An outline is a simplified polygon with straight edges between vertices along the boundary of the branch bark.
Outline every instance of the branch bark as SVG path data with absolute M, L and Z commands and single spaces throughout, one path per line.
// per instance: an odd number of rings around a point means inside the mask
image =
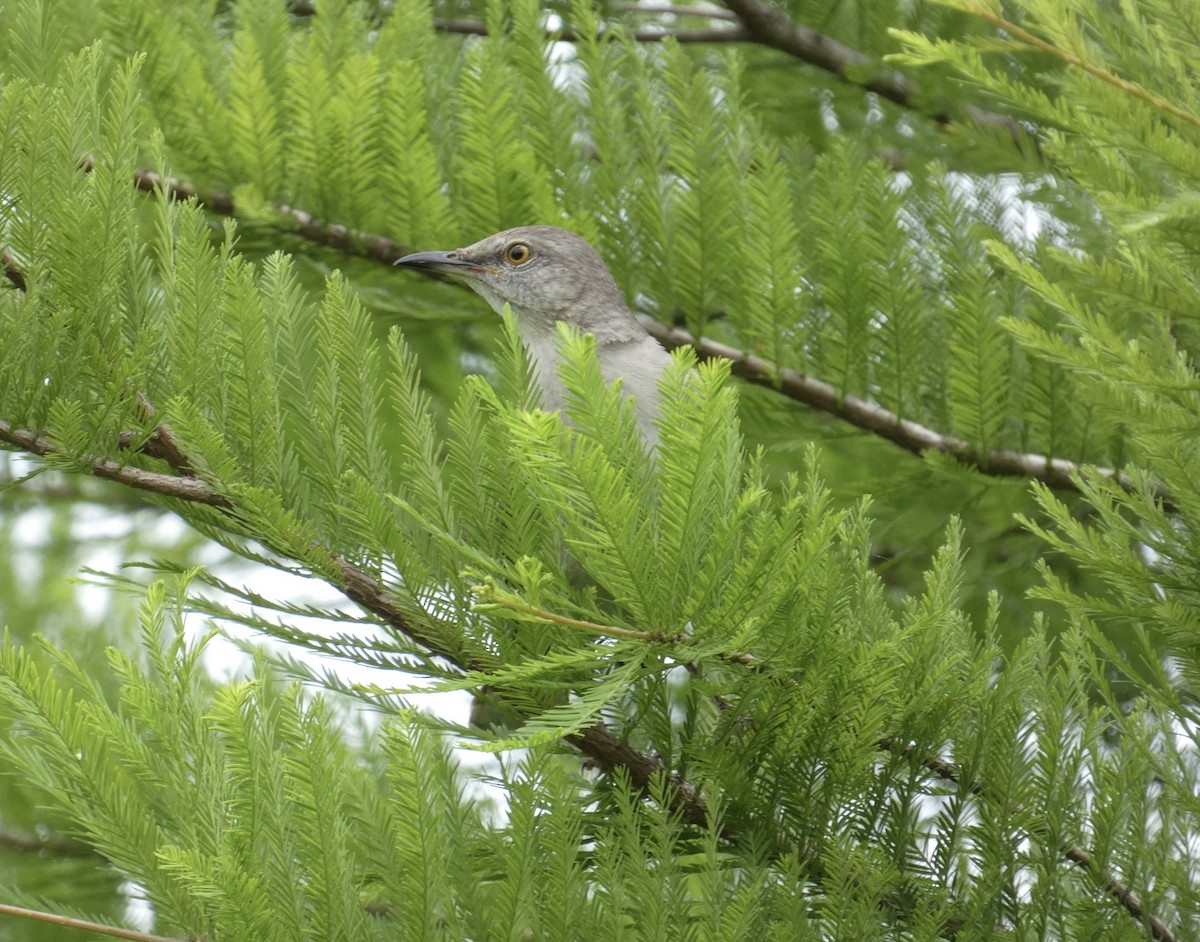
M 207 483 L 196 477 L 180 477 L 153 472 L 109 459 L 95 459 L 86 463 L 88 472 L 95 476 L 166 497 L 217 507 L 226 510 L 233 510 L 232 502 L 212 489 Z M 47 437 L 31 429 L 17 427 L 0 418 L 0 441 L 39 457 L 71 460 Z
M 691 6 L 662 3 L 635 2 L 633 3 L 613 3 L 609 8 L 615 12 L 639 15 L 669 15 L 679 17 L 690 17 L 729 21 L 736 20 L 736 16 L 727 10 L 711 6 Z
M 93 933 L 136 942 L 184 942 L 184 940 L 99 923 L 11 905 L 0 903 L 0 914 L 65 928 L 77 929 Z
M 1112 468 L 1081 464 L 1047 455 L 999 449 L 984 451 L 964 440 L 944 434 L 902 417 L 872 402 L 850 395 L 843 395 L 829 383 L 775 365 L 764 359 L 707 338 L 698 338 L 683 329 L 654 322 L 646 325 L 651 334 L 669 349 L 690 345 L 701 360 L 722 359 L 731 360 L 733 374 L 750 383 L 773 389 L 794 400 L 829 413 L 856 427 L 892 442 L 917 455 L 931 451 L 951 456 L 961 463 L 991 476 L 1022 478 L 1041 482 L 1054 489 L 1079 490 L 1078 479 L 1085 469 L 1130 491 L 1134 485 L 1129 475 Z M 1171 507 L 1171 494 L 1160 488 L 1155 494 L 1167 507 Z
M 3 251 L 0 255 L 0 265 L 3 265 L 4 276 L 9 282 L 12 287 L 19 291 L 23 292 L 27 290 L 27 284 L 23 273 L 12 255 L 7 251 Z
M 637 27 L 628 32 L 636 42 L 645 43 L 661 42 L 669 38 L 682 44 L 717 43 L 736 43 L 753 41 L 749 31 L 736 27 L 722 28 L 681 28 Z M 480 21 L 470 20 L 435 18 L 432 25 L 439 32 L 465 35 L 488 36 L 487 25 Z M 547 42 L 579 42 L 585 39 L 593 38 L 572 27 L 565 27 L 555 30 L 547 30 L 545 34 Z M 601 30 L 598 36 L 603 36 L 608 30 Z

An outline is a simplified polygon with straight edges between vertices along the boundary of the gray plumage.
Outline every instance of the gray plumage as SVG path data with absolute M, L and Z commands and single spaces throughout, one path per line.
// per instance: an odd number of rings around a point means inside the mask
M 518 227 L 491 235 L 472 245 L 449 252 L 422 252 L 400 258 L 395 265 L 437 271 L 464 281 L 500 313 L 506 302 L 517 319 L 522 340 L 530 355 L 540 389 L 543 407 L 556 412 L 566 407 L 566 391 L 557 371 L 560 356 L 556 324 L 562 321 L 594 337 L 602 374 L 609 383 L 621 378 L 623 393 L 633 398 L 640 428 L 649 445 L 657 443 L 658 435 L 653 423 L 658 407 L 657 381 L 671 357 L 648 333 L 630 311 L 617 284 L 601 258 L 584 239 L 566 230 L 548 226 Z

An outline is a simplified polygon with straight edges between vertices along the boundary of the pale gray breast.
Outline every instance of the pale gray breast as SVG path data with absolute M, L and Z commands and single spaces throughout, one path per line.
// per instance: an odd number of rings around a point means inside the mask
M 621 379 L 623 395 L 633 397 L 638 424 L 647 443 L 653 446 L 658 443 L 658 431 L 653 422 L 658 413 L 658 379 L 670 363 L 670 354 L 647 334 L 638 339 L 598 345 L 597 351 L 602 373 L 608 383 Z M 522 331 L 522 339 L 530 355 L 540 388 L 542 404 L 547 411 L 566 411 L 566 389 L 557 372 L 559 357 L 557 335 L 536 328 Z
M 598 349 L 602 373 L 609 382 L 621 378 L 624 393 L 633 397 L 639 425 L 648 444 L 657 445 L 659 431 L 653 423 L 658 414 L 659 399 L 658 380 L 670 364 L 670 354 L 652 337 L 647 335 L 638 340 L 606 344 Z

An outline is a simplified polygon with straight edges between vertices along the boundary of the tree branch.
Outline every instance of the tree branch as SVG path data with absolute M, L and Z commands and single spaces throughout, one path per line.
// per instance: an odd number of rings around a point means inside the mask
M 785 13 L 763 0 L 722 0 L 737 17 L 753 42 L 769 47 L 824 70 L 844 81 L 861 87 L 906 109 L 927 113 L 919 105 L 917 90 L 909 78 L 902 73 L 884 67 L 867 55 L 793 20 Z M 961 108 L 962 116 L 976 126 L 996 128 L 1006 131 L 1018 147 L 1032 141 L 1036 148 L 1036 139 L 1027 128 L 1009 116 L 990 112 L 973 105 Z M 947 110 L 929 115 L 938 124 L 947 128 L 955 123 L 956 116 Z
M 785 12 L 759 0 L 722 0 L 757 43 L 773 48 L 830 73 L 840 79 L 860 86 L 906 108 L 912 108 L 913 89 L 909 79 L 900 72 L 885 69 L 865 54 L 793 20 Z M 853 70 L 871 70 L 874 74 L 869 78 L 849 77 Z M 939 123 L 949 123 L 949 115 L 935 115 Z
M 1096 865 L 1092 853 L 1078 844 L 1059 844 L 1059 850 L 1064 857 L 1098 879 L 1108 894 L 1115 900 L 1135 919 L 1144 920 L 1155 942 L 1176 942 L 1174 933 L 1156 916 L 1146 910 L 1140 897 L 1112 874 L 1101 869 Z M 963 783 L 960 769 L 956 764 L 938 756 L 921 758 L 922 765 L 936 776 L 976 796 L 999 803 L 999 799 L 987 786 L 976 780 Z M 907 757 L 916 756 L 912 746 L 892 739 L 882 739 L 879 744 L 881 749 Z M 1047 830 L 1032 822 L 1027 829 L 1032 834 L 1045 838 Z M 1016 816 L 1027 816 L 1024 808 L 1017 806 L 1011 810 Z
M 164 461 L 175 470 L 188 477 L 197 477 L 196 472 L 191 466 L 174 434 L 166 425 L 158 424 L 149 438 L 145 438 L 137 447 L 138 452 Z M 156 410 L 143 393 L 139 392 L 137 396 L 138 405 L 145 418 L 150 419 L 155 418 Z M 125 432 L 118 437 L 118 444 L 121 449 L 132 448 L 137 437 L 133 432 Z
M 731 361 L 733 374 L 750 383 L 773 389 L 794 400 L 829 413 L 856 427 L 892 442 L 917 455 L 930 451 L 947 455 L 988 475 L 1000 477 L 1016 477 L 1039 481 L 1054 489 L 1079 490 L 1077 479 L 1085 469 L 1114 482 L 1127 491 L 1132 491 L 1133 483 L 1129 475 L 1112 468 L 1080 464 L 1053 456 L 1000 449 L 984 451 L 962 439 L 944 434 L 902 417 L 872 402 L 850 395 L 843 395 L 829 383 L 786 369 L 782 369 L 761 358 L 707 338 L 697 338 L 680 328 L 653 322 L 646 325 L 651 334 L 669 349 L 691 346 L 701 360 L 724 359 Z M 1168 508 L 1172 506 L 1170 493 L 1160 487 L 1154 494 Z
M 96 459 L 86 462 L 88 472 L 95 476 L 167 497 L 229 510 L 234 508 L 229 499 L 213 490 L 207 483 L 196 477 L 180 477 L 153 472 L 107 459 Z M 70 458 L 46 437 L 31 429 L 15 427 L 5 420 L 0 419 L 0 441 L 34 455 L 46 458 Z
M 751 33 L 738 27 L 722 28 L 687 28 L 639 27 L 628 31 L 631 38 L 640 43 L 661 42 L 669 38 L 681 44 L 712 43 L 735 43 L 752 41 Z M 467 35 L 488 36 L 487 25 L 480 21 L 470 20 L 435 18 L 433 22 L 435 30 L 445 33 Z M 602 28 L 596 37 L 586 35 L 573 27 L 565 26 L 555 30 L 547 29 L 545 35 L 547 41 L 575 42 L 604 36 L 610 30 Z
M 616 12 L 640 15 L 667 15 L 679 17 L 689 17 L 728 21 L 736 21 L 736 16 L 727 10 L 716 7 L 704 6 L 692 6 L 676 5 L 668 3 L 638 3 L 612 3 L 608 8 Z
M 3 266 L 4 276 L 16 290 L 23 292 L 27 290 L 26 280 L 23 273 L 12 255 L 7 251 L 3 251 L 0 255 L 0 262 Z
M 97 934 L 138 942 L 185 942 L 182 940 L 123 928 L 21 907 L 0 903 L 0 914 L 67 928 L 78 929 Z

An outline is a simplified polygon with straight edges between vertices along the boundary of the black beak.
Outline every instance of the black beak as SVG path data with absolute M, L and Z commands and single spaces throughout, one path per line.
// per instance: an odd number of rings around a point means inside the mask
M 409 254 L 395 261 L 393 265 L 428 270 L 450 274 L 455 273 L 466 274 L 465 270 L 478 269 L 478 265 L 460 258 L 456 252 L 442 252 L 433 251 Z

